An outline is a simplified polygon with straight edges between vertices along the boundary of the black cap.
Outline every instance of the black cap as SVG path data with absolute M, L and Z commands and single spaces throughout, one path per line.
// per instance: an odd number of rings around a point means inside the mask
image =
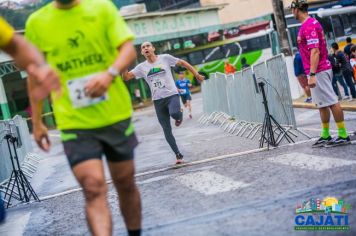
M 307 9 L 308 7 L 308 5 L 307 0 L 293 0 L 289 8 L 291 9 L 295 8 L 302 9 Z

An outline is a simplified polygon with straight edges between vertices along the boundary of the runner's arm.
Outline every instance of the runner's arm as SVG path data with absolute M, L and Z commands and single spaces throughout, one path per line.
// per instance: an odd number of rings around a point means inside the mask
M 320 58 L 320 50 L 317 48 L 312 48 L 311 50 L 310 63 L 310 73 L 316 73 Z M 314 88 L 316 85 L 316 79 L 315 75 L 309 77 L 308 84 L 310 88 Z
M 87 95 L 91 97 L 101 97 L 109 88 L 112 83 L 116 77 L 116 73 L 120 74 L 127 69 L 136 58 L 136 52 L 132 42 L 132 40 L 128 40 L 118 47 L 119 54 L 113 63 L 108 70 L 101 73 L 92 78 L 85 86 L 85 90 Z M 114 75 L 108 71 L 112 69 L 116 71 Z
M 312 48 L 311 51 L 310 62 L 311 60 L 310 71 L 311 73 L 315 73 L 317 72 L 317 68 L 319 63 L 320 55 L 320 50 L 317 48 Z
M 32 116 L 33 134 L 35 140 L 37 144 L 41 149 L 45 151 L 49 151 L 50 147 L 50 141 L 48 135 L 48 131 L 42 120 L 42 116 L 43 100 L 40 100 L 34 97 L 32 91 L 37 87 L 34 83 L 36 82 L 32 79 L 31 80 L 31 75 L 29 75 L 28 83 L 28 91 L 32 112 Z
M 128 81 L 135 78 L 135 76 L 132 72 L 128 72 L 128 70 L 124 71 L 122 74 L 122 78 L 126 81 Z
M 131 40 L 126 42 L 118 48 L 119 52 L 120 52 L 113 65 L 111 66 L 121 72 L 123 72 L 122 75 L 125 76 L 125 74 L 129 74 L 130 72 L 127 73 L 128 67 L 134 62 L 137 57 L 137 54 L 132 41 Z M 132 75 L 127 75 L 129 79 L 133 79 Z M 124 80 L 126 80 L 125 77 Z
M 59 78 L 57 74 L 53 69 L 46 65 L 44 57 L 32 44 L 25 40 L 22 36 L 17 34 L 13 34 L 11 40 L 0 48 L 13 57 L 15 61 L 17 66 L 27 71 L 29 75 L 29 80 L 34 80 L 33 89 L 31 90 L 35 99 L 42 99 L 48 96 L 51 90 L 60 91 L 60 87 Z
M 36 50 L 36 48 L 30 43 L 25 40 L 22 36 L 15 34 L 14 33 L 13 37 L 8 44 L 3 47 L 2 49 L 7 53 L 13 57 L 17 65 L 22 69 L 28 69 L 28 67 L 32 65 L 37 66 L 41 66 L 45 64 L 45 61 L 43 55 Z
M 192 73 L 198 80 L 202 81 L 204 80 L 204 76 L 200 75 L 196 69 L 194 67 L 184 60 L 179 59 L 176 65 L 184 67 Z
M 192 87 L 192 84 L 190 80 L 188 79 L 187 78 L 187 83 L 189 88 Z

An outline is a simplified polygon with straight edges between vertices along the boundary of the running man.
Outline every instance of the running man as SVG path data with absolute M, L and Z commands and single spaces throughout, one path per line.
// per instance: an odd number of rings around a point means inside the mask
M 4 51 L 8 54 L 13 57 L 16 63 L 21 69 L 25 69 L 34 81 L 35 88 L 34 86 L 32 93 L 35 99 L 42 99 L 48 96 L 51 90 L 59 90 L 60 86 L 58 74 L 51 68 L 45 64 L 44 58 L 42 54 L 31 44 L 25 40 L 21 35 L 15 34 L 14 29 L 0 16 L 0 49 Z
M 329 147 L 351 143 L 345 127 L 343 112 L 338 101 L 338 99 L 333 90 L 331 81 L 333 76 L 330 63 L 328 60 L 328 54 L 326 42 L 322 27 L 318 21 L 308 15 L 308 3 L 304 0 L 293 0 L 290 7 L 295 18 L 302 23 L 297 39 L 300 53 L 302 57 L 303 64 L 306 74 L 309 74 L 308 81 L 309 86 L 311 89 L 312 99 L 318 108 L 319 109 L 322 125 L 322 129 L 321 136 L 317 142 L 312 147 L 317 147 L 324 146 Z M 330 110 L 331 110 L 338 128 L 338 136 L 332 139 L 329 132 Z
M 178 66 L 186 67 L 199 81 L 203 81 L 204 77 L 197 72 L 190 64 L 183 60 L 179 59 L 167 54 L 156 55 L 154 46 L 149 42 L 144 42 L 141 46 L 141 53 L 147 60 L 135 67 L 132 71 L 128 72 L 126 71 L 123 76 L 125 80 L 144 78 L 150 88 L 158 120 L 163 129 L 165 137 L 168 143 L 176 156 L 176 164 L 179 164 L 183 162 L 183 156 L 179 150 L 172 132 L 170 117 L 172 117 L 175 121 L 175 125 L 178 126 L 182 123 L 183 117 L 182 111 L 180 106 L 179 95 L 171 71 L 171 67 Z
M 111 176 L 119 196 L 120 207 L 129 235 L 140 235 L 141 229 L 141 207 L 140 194 L 134 180 L 134 151 L 137 141 L 131 121 L 132 111 L 131 100 L 125 84 L 119 75 L 136 59 L 136 53 L 132 41 L 134 37 L 125 22 L 112 2 L 107 0 L 55 0 L 37 11 L 30 16 L 26 25 L 26 37 L 36 45 L 46 55 L 48 63 L 58 70 L 62 87 L 62 95 L 52 94 L 54 112 L 58 128 L 61 132 L 61 137 L 66 155 L 75 177 L 84 190 L 86 217 L 92 235 L 112 235 L 112 219 L 107 198 L 108 187 L 105 182 L 104 169 L 101 155 L 106 155 Z M 50 147 L 48 132 L 41 120 L 42 102 L 37 102 L 30 98 L 33 111 L 33 131 L 36 142 L 44 151 L 48 151 Z
M 176 82 L 176 85 L 178 89 L 183 105 L 184 103 L 185 108 L 188 108 L 189 112 L 189 118 L 192 119 L 192 114 L 191 99 L 192 101 L 190 89 L 192 86 L 190 80 L 186 79 L 184 75 L 184 71 L 180 71 L 179 74 L 179 78 Z

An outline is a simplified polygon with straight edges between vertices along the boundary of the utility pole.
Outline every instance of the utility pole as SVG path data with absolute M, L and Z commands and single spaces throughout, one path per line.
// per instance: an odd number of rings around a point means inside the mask
M 272 0 L 273 10 L 278 34 L 282 53 L 286 56 L 290 56 L 292 55 L 291 50 L 289 45 L 287 31 L 286 32 L 287 27 L 285 19 L 283 3 L 283 0 Z

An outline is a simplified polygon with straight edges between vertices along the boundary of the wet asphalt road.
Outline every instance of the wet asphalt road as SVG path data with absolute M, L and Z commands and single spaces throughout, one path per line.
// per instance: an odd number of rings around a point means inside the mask
M 310 198 L 323 198 L 330 196 L 343 199 L 355 208 L 356 204 L 356 145 L 351 145 L 333 148 L 311 149 L 312 142 L 300 134 L 296 141 L 301 143 L 294 145 L 284 145 L 280 148 L 267 151 L 258 150 L 258 139 L 251 140 L 226 134 L 216 126 L 201 127 L 196 121 L 201 114 L 201 95 L 194 95 L 194 119 L 185 121 L 181 127 L 173 129 L 188 165 L 181 168 L 173 169 L 174 157 L 166 144 L 152 108 L 148 108 L 135 114 L 134 119 L 140 142 L 136 152 L 137 182 L 141 192 L 143 204 L 143 235 L 301 235 L 356 235 L 356 210 L 351 209 L 349 216 L 351 230 L 346 232 L 298 232 L 294 230 L 295 209 L 296 205 Z M 41 202 L 9 208 L 7 222 L 0 227 L 0 235 L 89 235 L 83 210 L 83 197 L 81 191 L 74 191 L 70 194 L 60 195 Z M 78 187 L 72 177 L 55 131 L 52 136 L 54 147 L 50 155 L 44 155 L 33 184 L 41 197 L 57 194 Z M 313 136 L 317 136 L 319 127 L 318 113 L 314 110 L 295 109 L 299 127 Z M 116 203 L 117 194 L 110 184 L 109 198 L 114 220 L 114 235 L 125 235 L 126 231 Z M 346 113 L 347 126 L 351 129 L 356 129 L 356 113 Z

